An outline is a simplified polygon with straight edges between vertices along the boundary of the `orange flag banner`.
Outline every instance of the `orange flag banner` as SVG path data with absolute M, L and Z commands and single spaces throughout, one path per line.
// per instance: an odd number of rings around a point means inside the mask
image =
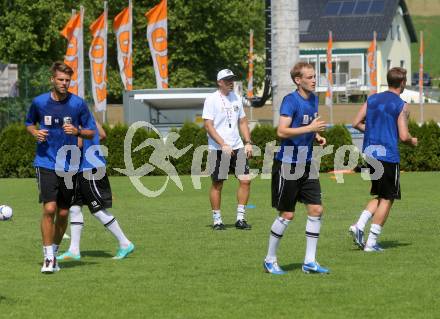
M 367 54 L 367 65 L 368 83 L 370 90 L 370 95 L 376 93 L 377 93 L 377 60 L 376 39 L 376 32 L 374 32 L 373 39 L 368 49 Z
M 106 95 L 107 97 L 106 81 L 107 48 L 107 7 L 98 19 L 94 21 L 90 27 L 91 32 L 93 37 L 89 51 L 90 66 L 91 72 L 91 80 L 93 97 L 95 105 L 95 111 L 100 112 L 106 110 Z
M 133 86 L 132 59 L 132 6 L 130 0 L 129 6 L 120 12 L 114 19 L 113 27 L 116 37 L 118 56 L 118 61 L 120 72 L 121 79 L 124 85 L 126 91 L 132 90 Z
M 168 74 L 167 41 L 167 0 L 161 0 L 161 2 L 145 14 L 148 21 L 147 32 L 147 37 L 153 61 L 156 79 L 156 84 L 158 89 L 168 88 Z
M 64 37 L 68 40 L 67 50 L 65 55 L 64 62 L 72 68 L 74 72 L 72 76 L 70 86 L 68 90 L 70 92 L 81 97 L 84 97 L 84 64 L 83 41 L 83 23 L 84 9 L 81 5 L 81 9 L 79 14 L 73 14 L 71 18 L 64 28 L 60 33 Z

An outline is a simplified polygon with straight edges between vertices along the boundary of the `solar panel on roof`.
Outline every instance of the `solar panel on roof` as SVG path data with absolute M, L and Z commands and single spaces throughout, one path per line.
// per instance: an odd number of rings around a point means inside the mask
M 343 2 L 342 5 L 341 9 L 339 13 L 339 15 L 351 15 L 355 6 L 356 2 L 354 1 L 351 1 L 347 2 Z
M 376 14 L 383 13 L 385 5 L 385 1 L 383 0 L 374 0 L 371 5 L 369 13 Z
M 325 15 L 338 15 L 338 13 L 342 3 L 341 1 L 336 1 L 338 2 L 328 2 L 325 9 Z
M 360 15 L 367 14 L 371 3 L 371 1 L 357 1 L 357 4 L 354 10 L 354 14 Z

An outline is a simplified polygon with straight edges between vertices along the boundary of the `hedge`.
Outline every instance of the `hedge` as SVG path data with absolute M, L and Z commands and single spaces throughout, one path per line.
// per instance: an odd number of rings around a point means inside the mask
M 26 131 L 23 124 L 12 124 L 3 129 L 0 134 L 0 177 L 34 177 L 33 159 L 35 152 L 35 141 Z M 415 122 L 410 122 L 409 127 L 411 133 L 419 138 L 419 146 L 415 148 L 401 144 L 400 148 L 401 154 L 401 169 L 409 171 L 435 171 L 440 170 L 440 127 L 434 122 L 428 122 L 420 127 Z M 179 130 L 172 130 L 180 135 L 174 144 L 177 149 L 182 149 L 192 143 L 192 147 L 179 158 L 169 158 L 179 174 L 190 174 L 193 152 L 198 146 L 207 144 L 207 138 L 205 130 L 192 123 L 187 123 Z M 107 137 L 102 144 L 108 147 L 107 168 L 108 175 L 122 175 L 114 168 L 125 168 L 124 157 L 124 139 L 128 130 L 127 125 L 118 125 L 112 128 L 105 126 Z M 327 138 L 327 145 L 335 145 L 332 154 L 324 156 L 321 161 L 320 171 L 332 171 L 335 152 L 339 146 L 352 144 L 351 137 L 344 125 L 335 125 L 322 134 Z M 250 162 L 251 167 L 261 169 L 263 165 L 264 152 L 266 143 L 274 141 L 279 145 L 279 140 L 276 135 L 276 129 L 269 125 L 257 125 L 251 134 L 252 141 L 261 149 L 261 155 L 253 157 Z M 149 138 L 157 139 L 157 134 L 143 129 L 138 129 L 135 134 L 131 148 L 134 168 L 138 168 L 147 162 L 154 148 L 150 145 L 136 152 L 132 152 L 136 147 Z M 165 173 L 159 169 L 155 169 L 149 175 L 160 175 Z

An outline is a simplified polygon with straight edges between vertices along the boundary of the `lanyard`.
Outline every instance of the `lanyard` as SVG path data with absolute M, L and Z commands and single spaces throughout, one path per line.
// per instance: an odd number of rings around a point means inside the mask
M 220 98 L 222 102 L 223 106 L 223 108 L 226 112 L 226 116 L 229 128 L 232 128 L 232 112 L 231 108 L 227 108 L 226 105 L 226 104 L 220 91 L 219 92 Z

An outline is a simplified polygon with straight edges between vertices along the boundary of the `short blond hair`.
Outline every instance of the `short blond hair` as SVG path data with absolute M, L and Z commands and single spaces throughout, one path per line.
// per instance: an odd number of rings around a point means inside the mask
M 295 82 L 295 78 L 304 76 L 303 75 L 303 72 L 302 72 L 304 68 L 309 68 L 314 69 L 314 67 L 311 63 L 305 62 L 297 62 L 293 67 L 290 72 L 291 77 L 293 81 L 296 85 L 299 85 Z

